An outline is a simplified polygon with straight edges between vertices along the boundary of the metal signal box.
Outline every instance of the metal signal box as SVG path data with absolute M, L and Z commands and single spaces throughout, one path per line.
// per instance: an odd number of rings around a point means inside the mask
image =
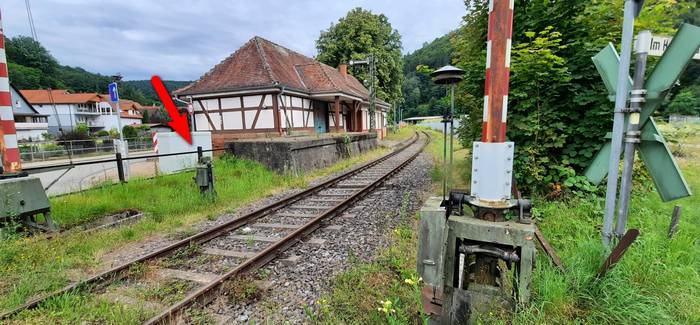
M 7 223 L 13 221 L 21 222 L 30 227 L 55 232 L 56 228 L 52 221 L 50 214 L 51 207 L 45 191 L 39 179 L 35 177 L 18 177 L 14 178 L 0 179 L 0 222 Z M 44 217 L 44 223 L 39 223 L 36 217 L 41 213 Z
M 212 163 L 210 157 L 203 156 L 200 160 L 199 163 L 195 168 L 195 175 L 194 179 L 196 184 L 199 188 L 202 194 L 208 194 L 215 195 L 214 184 L 214 180 Z
M 500 309 L 504 311 L 512 310 L 516 303 L 527 303 L 530 296 L 531 276 L 536 256 L 535 227 L 530 220 L 530 204 L 528 200 L 514 200 L 514 207 L 498 209 L 514 211 L 517 216 L 514 220 L 506 220 L 494 222 L 488 213 L 479 213 L 484 207 L 472 206 L 473 215 L 460 207 L 475 201 L 475 197 L 452 191 L 446 207 L 439 197 L 430 198 L 420 211 L 419 243 L 417 261 L 417 269 L 424 281 L 421 297 L 425 312 L 430 316 L 430 324 L 472 324 L 477 315 Z

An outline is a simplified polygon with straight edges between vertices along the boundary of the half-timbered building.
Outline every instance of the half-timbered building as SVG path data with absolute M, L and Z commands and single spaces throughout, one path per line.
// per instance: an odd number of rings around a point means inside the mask
M 281 136 L 334 132 L 367 132 L 370 126 L 369 117 L 369 91 L 354 76 L 347 74 L 347 65 L 340 65 L 337 69 L 259 37 L 254 37 L 233 54 L 214 67 L 198 80 L 174 92 L 176 96 L 193 104 L 194 128 L 198 131 L 211 131 L 214 147 L 223 147 L 225 142 L 243 138 Z M 375 123 L 378 135 L 382 138 L 386 133 L 386 114 L 390 105 L 377 99 Z

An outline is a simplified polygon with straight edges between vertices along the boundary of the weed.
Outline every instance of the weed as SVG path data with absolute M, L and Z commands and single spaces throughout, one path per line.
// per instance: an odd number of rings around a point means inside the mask
M 147 273 L 148 271 L 148 267 L 146 264 L 142 263 L 135 263 L 130 266 L 128 270 L 128 277 L 131 278 L 137 278 L 141 277 Z
M 264 280 L 268 279 L 272 272 L 271 271 L 271 270 L 264 268 L 262 268 L 257 271 L 257 275 L 258 279 L 263 280 Z
M 141 289 L 140 292 L 142 296 L 145 300 L 156 302 L 161 302 L 168 305 L 173 304 L 183 299 L 186 293 L 193 288 L 193 285 L 186 281 L 178 280 L 170 280 L 163 285 L 151 287 Z
M 179 249 L 173 254 L 161 260 L 160 262 L 163 266 L 170 267 L 176 267 L 180 265 L 189 259 L 200 253 L 202 249 L 201 246 L 193 242 L 189 242 L 191 243 L 187 246 Z
M 129 227 L 128 228 L 124 228 L 120 231 L 122 238 L 126 240 L 130 240 L 134 238 L 136 234 L 134 230 Z
M 235 278 L 224 283 L 223 286 L 224 291 L 228 294 L 229 300 L 233 303 L 247 303 L 259 299 L 261 294 L 260 289 L 256 280 L 256 279 L 250 276 L 244 276 Z
M 246 240 L 246 245 L 249 249 L 250 248 L 254 247 L 255 243 L 255 239 L 254 235 L 249 235 Z
M 216 324 L 215 320 L 205 309 L 198 308 L 196 306 L 189 309 L 185 312 L 188 322 L 188 324 L 199 325 L 205 325 Z

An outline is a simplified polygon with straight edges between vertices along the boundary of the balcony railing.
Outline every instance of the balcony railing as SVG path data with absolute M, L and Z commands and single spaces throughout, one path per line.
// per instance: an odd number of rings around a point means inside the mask
M 17 130 L 35 130 L 44 129 L 44 130 L 48 129 L 48 123 L 43 123 L 23 122 L 17 122 L 16 121 L 15 126 Z
M 101 114 L 101 113 L 98 109 L 90 108 L 77 108 L 76 110 L 76 114 L 96 114 L 94 115 Z

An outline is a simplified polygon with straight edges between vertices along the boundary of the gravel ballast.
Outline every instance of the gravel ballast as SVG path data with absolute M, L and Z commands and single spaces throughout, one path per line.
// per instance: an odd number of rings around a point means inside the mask
M 315 312 L 316 302 L 322 294 L 332 288 L 334 277 L 346 270 L 355 262 L 370 261 L 389 244 L 389 232 L 400 223 L 400 212 L 406 195 L 405 212 L 411 214 L 417 213 L 429 193 L 431 182 L 430 172 L 433 166 L 432 156 L 424 152 L 397 174 L 375 191 L 356 203 L 353 207 L 329 221 L 311 235 L 315 243 L 302 242 L 289 249 L 279 258 L 273 261 L 258 271 L 258 277 L 264 278 L 259 287 L 259 297 L 251 301 L 236 302 L 224 296 L 209 305 L 209 310 L 220 323 L 302 323 L 308 320 L 307 312 Z

